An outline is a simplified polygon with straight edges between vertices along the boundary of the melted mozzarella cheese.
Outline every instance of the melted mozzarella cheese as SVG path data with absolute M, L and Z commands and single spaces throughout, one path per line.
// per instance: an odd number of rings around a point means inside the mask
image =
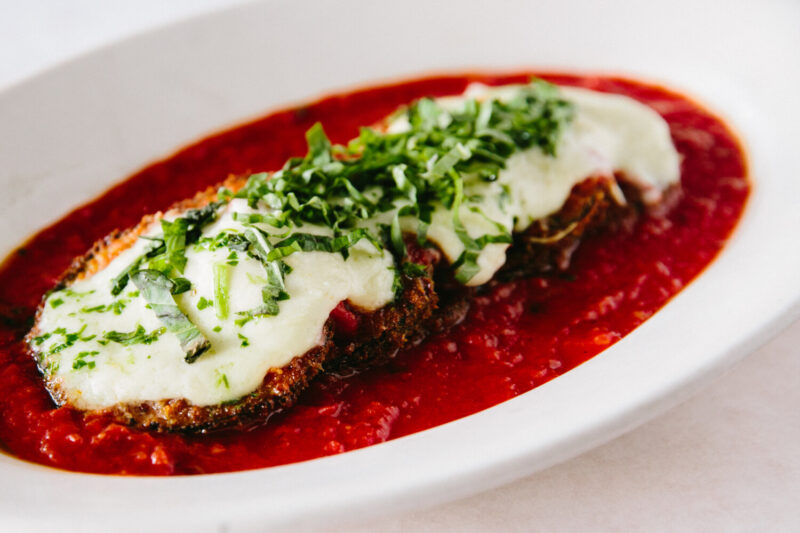
M 352 248 L 347 261 L 339 253 L 297 252 L 284 259 L 293 270 L 285 279 L 290 299 L 281 302 L 278 316 L 260 317 L 238 326 L 236 313 L 259 306 L 265 274 L 261 263 L 241 252 L 231 272 L 229 289 L 230 314 L 221 320 L 213 307 L 198 308 L 202 298 L 213 301 L 213 264 L 227 262 L 228 248 L 209 251 L 189 246 L 184 276 L 192 282 L 192 290 L 175 297 L 180 308 L 210 341 L 213 348 L 189 365 L 175 335 L 164 333 L 150 343 L 122 344 L 102 340 L 108 331 L 131 332 L 141 325 L 147 333 L 159 330 L 162 325 L 131 283 L 116 299 L 110 295 L 111 280 L 141 254 L 150 241 L 141 239 L 99 272 L 49 296 L 37 326 L 45 338 L 33 347 L 41 356 L 41 363 L 67 402 L 79 408 L 97 409 L 120 404 L 182 397 L 196 405 L 209 405 L 237 399 L 257 389 L 270 368 L 279 368 L 321 343 L 324 322 L 339 302 L 345 299 L 366 310 L 377 309 L 392 301 L 394 273 L 391 254 L 381 253 L 364 239 Z M 536 147 L 513 155 L 494 183 L 465 177 L 465 198 L 458 215 L 471 237 L 498 233 L 498 225 L 507 231 L 520 231 L 561 208 L 574 185 L 592 175 L 610 176 L 619 170 L 641 188 L 645 202 L 658 202 L 662 191 L 679 180 L 679 157 L 671 141 L 667 125 L 654 111 L 630 98 L 565 87 L 561 95 L 576 105 L 575 119 L 567 125 L 559 141 L 556 156 L 548 156 Z M 449 260 L 454 262 L 465 249 L 453 227 L 453 213 L 443 207 L 434 211 L 427 237 L 438 245 Z M 478 285 L 487 282 L 504 263 L 507 244 L 488 244 L 478 256 L 479 271 L 467 284 Z M 252 212 L 244 200 L 231 200 L 216 221 L 203 229 L 203 235 L 211 238 L 224 229 L 245 230 L 233 217 L 233 212 Z M 510 99 L 518 87 L 491 88 L 473 84 L 464 96 L 440 99 L 441 105 L 456 108 L 467 98 Z M 390 132 L 409 127 L 402 116 L 389 125 Z M 302 231 L 331 235 L 327 228 L 305 226 Z M 415 220 L 402 219 L 403 230 L 416 231 Z M 389 211 L 373 221 L 373 225 L 392 218 Z M 66 338 L 79 332 L 70 345 Z M 118 301 L 116 311 L 107 307 Z
M 254 319 L 241 326 L 236 325 L 237 312 L 252 309 L 262 303 L 261 291 L 265 276 L 262 264 L 243 253 L 238 254 L 238 265 L 230 269 L 230 311 L 226 319 L 220 319 L 213 306 L 198 310 L 200 297 L 213 301 L 213 264 L 225 263 L 230 250 L 223 248 L 213 251 L 187 249 L 184 276 L 194 284 L 191 290 L 175 297 L 179 307 L 210 341 L 212 348 L 190 365 L 185 362 L 184 353 L 174 335 L 166 333 L 150 344 L 97 343 L 107 331 L 131 332 L 140 324 L 149 333 L 163 326 L 130 284 L 117 299 L 126 303 L 121 313 L 80 311 L 112 302 L 109 292 L 111 280 L 143 251 L 148 241 L 140 239 L 136 245 L 116 258 L 102 271 L 71 286 L 72 294 L 87 294 L 71 298 L 55 292 L 65 302 L 53 309 L 51 295 L 39 322 L 40 332 L 51 332 L 60 327 L 70 333 L 82 330 L 81 337 L 97 336 L 84 342 L 79 342 L 49 357 L 58 359 L 58 367 L 51 375 L 71 404 L 83 409 L 97 409 L 118 403 L 175 398 L 184 398 L 197 405 L 215 404 L 246 395 L 257 388 L 270 368 L 279 368 L 321 343 L 323 326 L 333 308 L 342 300 L 349 300 L 361 308 L 377 309 L 392 300 L 393 262 L 390 253 L 381 254 L 370 244 L 363 240 L 351 249 L 347 261 L 339 254 L 320 252 L 298 252 L 284 259 L 293 270 L 285 279 L 290 299 L 281 302 L 278 316 Z M 246 201 L 233 199 L 217 221 L 204 229 L 204 236 L 214 236 L 224 229 L 245 230 L 231 217 L 234 212 L 249 212 Z M 53 335 L 39 348 L 44 352 L 63 342 L 63 335 Z M 80 352 L 100 352 L 81 359 L 96 365 L 73 368 Z

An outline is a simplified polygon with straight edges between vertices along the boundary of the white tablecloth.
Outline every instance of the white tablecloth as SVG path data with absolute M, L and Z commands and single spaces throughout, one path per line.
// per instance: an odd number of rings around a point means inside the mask
M 691 400 L 621 438 L 570 461 L 507 486 L 452 503 L 349 528 L 350 532 L 387 531 L 518 531 L 587 530 L 624 531 L 635 530 L 800 531 L 800 321 Z M 112 3 L 101 0 L 26 0 L 0 0 L 0 89 L 59 62 L 106 43 L 179 18 L 233 4 L 237 0 L 118 0 Z

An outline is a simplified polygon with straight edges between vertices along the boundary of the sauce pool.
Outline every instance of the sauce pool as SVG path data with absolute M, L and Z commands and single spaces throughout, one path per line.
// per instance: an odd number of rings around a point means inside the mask
M 133 429 L 53 404 L 22 341 L 44 292 L 52 288 L 71 261 L 112 230 L 135 225 L 143 215 L 163 209 L 233 174 L 277 170 L 289 157 L 305 155 L 305 131 L 319 120 L 334 142 L 344 142 L 357 135 L 359 127 L 374 123 L 414 98 L 461 93 L 470 82 L 502 84 L 527 82 L 531 73 L 499 76 L 481 75 L 438 76 L 335 95 L 301 108 L 285 110 L 207 138 L 141 171 L 34 236 L 0 266 L 0 446 L 16 457 L 64 469 L 95 473 L 150 475 L 193 474 L 246 470 L 306 460 L 367 446 L 433 427 L 496 405 L 546 382 L 600 353 L 647 319 L 704 269 L 721 249 L 740 216 L 749 192 L 745 159 L 738 142 L 722 121 L 686 98 L 662 88 L 619 78 L 539 75 L 548 81 L 626 95 L 650 105 L 665 118 L 682 159 L 682 199 L 666 217 L 642 217 L 634 230 L 605 234 L 583 241 L 567 273 L 504 283 L 475 298 L 467 318 L 453 329 L 402 352 L 387 365 L 347 377 L 322 376 L 304 393 L 297 405 L 249 431 L 228 430 L 204 435 L 161 434 Z

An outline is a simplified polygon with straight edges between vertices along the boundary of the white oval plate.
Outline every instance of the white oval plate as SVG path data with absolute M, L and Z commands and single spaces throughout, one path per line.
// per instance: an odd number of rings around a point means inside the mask
M 511 2 L 406 0 L 392 3 L 342 0 L 335 2 L 266 2 L 194 19 L 102 49 L 0 93 L 0 176 L 5 200 L 0 229 L 0 250 L 7 253 L 26 236 L 99 193 L 138 168 L 197 138 L 284 105 L 350 86 L 423 73 L 472 69 L 534 68 L 621 73 L 662 82 L 697 97 L 722 114 L 739 131 L 748 148 L 755 189 L 740 225 L 720 257 L 660 312 L 606 352 L 553 381 L 519 397 L 465 419 L 370 448 L 300 464 L 240 473 L 163 479 L 98 476 L 58 471 L 0 455 L 0 523 L 12 530 L 146 530 L 239 531 L 330 524 L 451 500 L 505 483 L 581 453 L 636 426 L 686 398 L 800 314 L 800 242 L 794 235 L 800 223 L 800 158 L 796 158 L 799 71 L 792 62 L 800 48 L 797 4 L 740 0 L 719 5 L 691 0 L 664 2 Z

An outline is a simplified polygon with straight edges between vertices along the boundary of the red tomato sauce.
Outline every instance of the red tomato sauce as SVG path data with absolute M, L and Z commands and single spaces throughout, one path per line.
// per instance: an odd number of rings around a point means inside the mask
M 333 141 L 344 142 L 357 135 L 359 126 L 372 124 L 413 98 L 461 93 L 470 81 L 498 84 L 525 82 L 530 74 L 496 76 L 467 75 L 433 77 L 335 95 L 303 107 L 276 112 L 256 121 L 207 138 L 143 170 L 34 236 L 0 266 L 0 446 L 19 458 L 69 470 L 115 474 L 157 475 L 210 473 L 260 468 L 340 453 L 417 432 L 480 411 L 537 387 L 600 353 L 646 320 L 704 269 L 723 246 L 741 214 L 749 192 L 744 155 L 737 141 L 722 121 L 684 97 L 659 87 L 617 78 L 544 75 L 550 81 L 631 96 L 655 108 L 667 121 L 682 158 L 683 198 L 666 218 L 642 218 L 633 231 L 607 234 L 583 242 L 567 274 L 539 277 L 499 285 L 476 299 L 465 322 L 402 353 L 386 365 L 348 377 L 325 376 L 317 380 L 294 407 L 249 431 L 228 430 L 204 435 L 160 434 L 129 428 L 99 417 L 87 417 L 68 407 L 56 408 L 42 384 L 39 374 L 22 341 L 41 298 L 73 260 L 111 230 L 135 225 L 143 215 L 160 210 L 232 174 L 279 169 L 288 157 L 305 155 L 304 131 L 320 120 Z

